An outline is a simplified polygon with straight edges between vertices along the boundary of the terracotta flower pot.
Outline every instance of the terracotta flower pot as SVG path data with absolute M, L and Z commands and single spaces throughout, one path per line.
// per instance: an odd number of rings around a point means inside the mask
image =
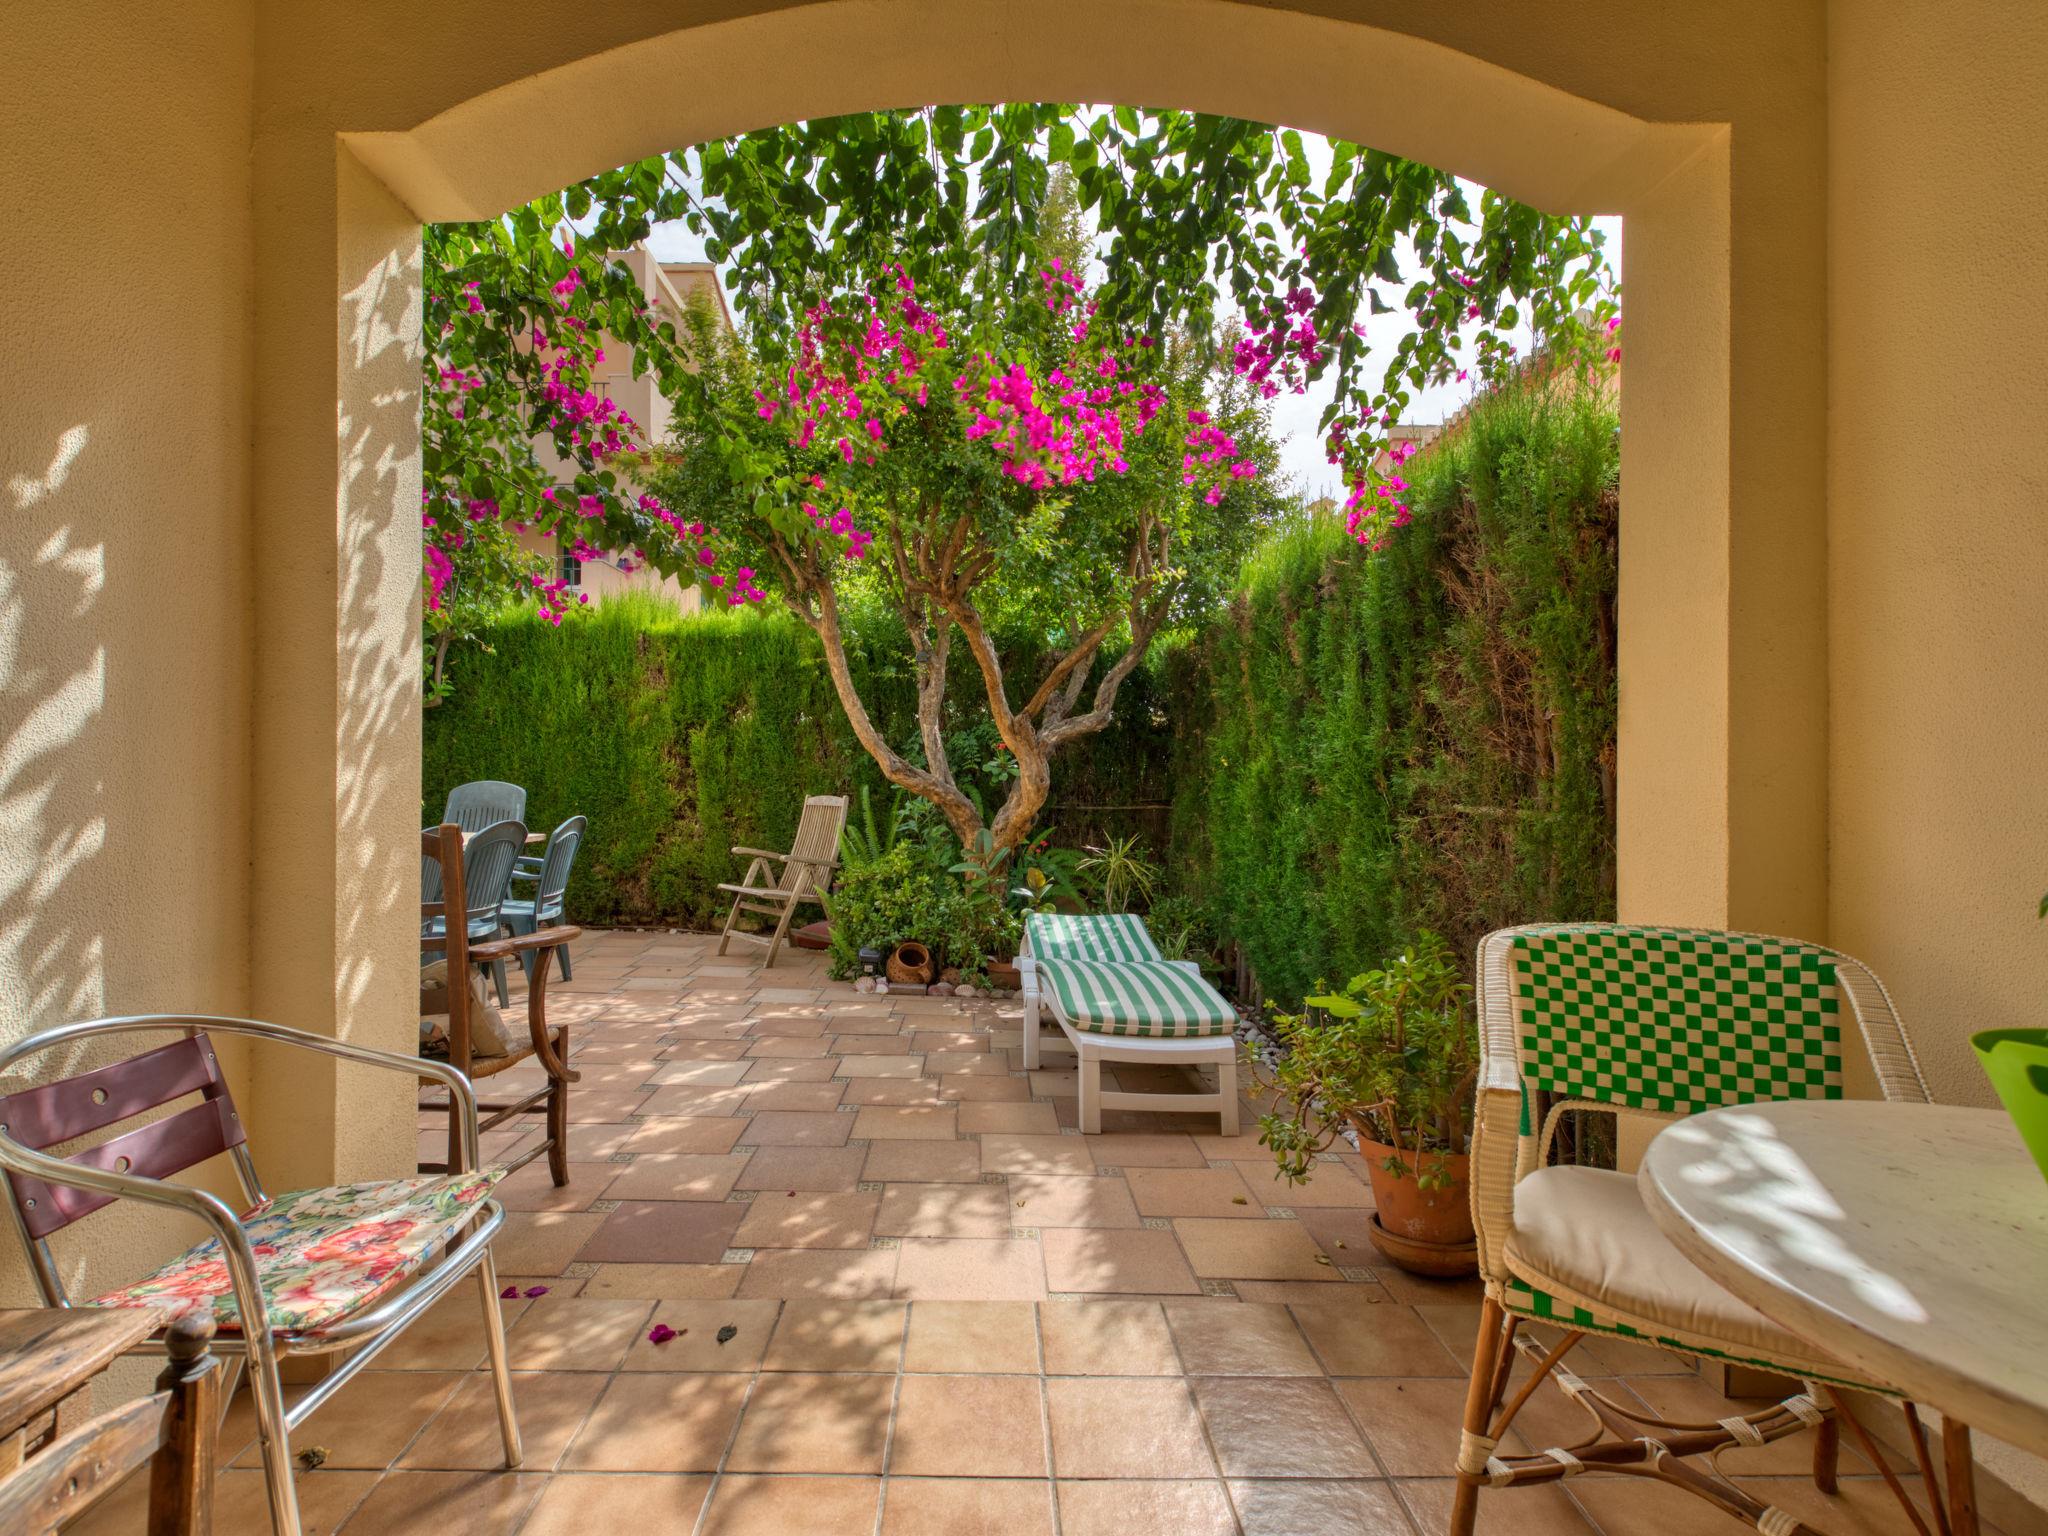
M 1394 1241 L 1379 1245 L 1383 1254 L 1397 1265 L 1428 1274 L 1469 1273 L 1476 1268 L 1476 1250 L 1469 1195 L 1469 1158 L 1464 1155 L 1424 1155 L 1432 1170 L 1441 1162 L 1448 1180 L 1439 1187 L 1422 1189 L 1415 1176 L 1414 1157 L 1401 1158 L 1408 1171 L 1397 1175 L 1384 1165 L 1397 1155 L 1392 1147 L 1361 1138 L 1360 1148 L 1377 1208 L 1377 1225 Z
M 921 985 L 930 983 L 935 972 L 934 960 L 925 945 L 914 942 L 906 942 L 897 946 L 887 961 L 886 972 L 889 981 L 911 985 Z
M 1014 963 L 1008 961 L 992 960 L 986 964 L 987 975 L 992 985 L 1008 990 L 1015 990 L 1021 986 L 1021 975 Z

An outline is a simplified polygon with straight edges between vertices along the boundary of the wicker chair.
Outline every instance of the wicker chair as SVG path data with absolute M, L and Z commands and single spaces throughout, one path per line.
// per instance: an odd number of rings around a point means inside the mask
M 1842 1096 L 1844 1014 L 1856 1023 L 1885 1099 L 1925 1103 L 1929 1094 L 1905 1033 L 1876 977 L 1860 963 L 1819 946 L 1740 933 L 1589 924 L 1507 928 L 1481 940 L 1478 968 L 1481 1063 L 1471 1164 L 1472 1201 L 1485 1296 L 1457 1461 L 1451 1536 L 1471 1536 L 1481 1489 L 1546 1483 L 1592 1471 L 1644 1476 L 1679 1485 L 1772 1536 L 1797 1536 L 1810 1528 L 1685 1460 L 1815 1429 L 1813 1479 L 1832 1494 L 1842 1415 L 1860 1438 L 1839 1389 L 1893 1394 L 1820 1354 L 1732 1296 L 1687 1261 L 1653 1223 L 1630 1175 L 1589 1167 L 1546 1165 L 1561 1116 L 1587 1111 L 1660 1124 L 1725 1104 Z M 1588 1334 L 1618 1337 L 1688 1355 L 1756 1366 L 1804 1381 L 1806 1390 L 1758 1411 L 1705 1424 L 1669 1422 L 1617 1404 L 1561 1365 Z M 1582 1442 L 1526 1455 L 1495 1454 L 1517 1413 L 1549 1376 L 1593 1419 Z M 1516 1353 L 1536 1367 L 1504 1404 Z M 1530 1323 L 1557 1331 L 1554 1343 L 1539 1343 Z

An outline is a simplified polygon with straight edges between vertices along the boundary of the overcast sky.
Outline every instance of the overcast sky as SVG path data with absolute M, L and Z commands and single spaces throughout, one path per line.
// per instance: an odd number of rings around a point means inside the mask
M 1274 427 L 1282 442 L 1282 463 L 1287 476 L 1310 497 L 1326 494 L 1342 497 L 1338 473 L 1326 461 L 1317 426 L 1320 415 L 1332 397 L 1329 374 L 1303 395 L 1284 394 L 1274 401 Z M 1471 395 L 1475 382 L 1437 384 L 1416 394 L 1403 418 L 1408 424 L 1439 423 L 1458 410 Z M 1399 310 L 1367 319 L 1367 339 L 1371 348 L 1368 377 L 1377 383 L 1377 371 L 1401 336 L 1416 329 L 1408 311 Z M 648 243 L 658 259 L 666 261 L 703 261 L 705 256 L 702 240 L 677 221 L 656 226 Z M 1608 260 L 1617 275 L 1622 269 L 1622 227 L 1620 218 L 1603 218 L 1595 221 L 1606 235 Z M 1305 147 L 1318 182 L 1327 172 L 1331 157 L 1327 139 L 1304 131 Z M 1478 187 L 1468 184 L 1468 193 L 1476 205 Z M 1528 339 L 1526 326 L 1518 341 L 1526 351 Z M 1405 253 L 1412 267 L 1412 251 Z

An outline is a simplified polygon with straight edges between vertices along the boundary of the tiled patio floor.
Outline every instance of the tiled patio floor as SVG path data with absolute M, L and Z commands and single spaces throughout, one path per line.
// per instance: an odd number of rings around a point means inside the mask
M 625 1529 L 717 1536 L 1226 1536 L 1432 1536 L 1443 1529 L 1478 1293 L 1470 1283 L 1431 1283 L 1376 1269 L 1361 1225 L 1370 1199 L 1353 1166 L 1325 1163 L 1304 1192 L 1278 1186 L 1253 1139 L 1219 1140 L 1212 1119 L 1108 1116 L 1102 1138 L 1074 1136 L 1071 1073 L 1018 1074 L 1016 1005 L 860 995 L 824 980 L 820 957 L 798 954 L 765 977 L 696 936 L 589 935 L 553 1008 L 576 1021 L 575 1178 L 556 1192 L 539 1164 L 511 1180 L 500 1260 L 508 1280 L 548 1292 L 506 1307 L 527 1459 L 520 1473 L 502 1472 L 474 1291 L 464 1287 L 305 1424 L 294 1443 L 326 1454 L 300 1481 L 309 1532 L 562 1535 Z M 1631 1481 L 1582 1479 L 1563 1487 L 1488 1495 L 1481 1530 L 1511 1536 L 1735 1536 L 1743 1527 L 1670 1489 Z M 1762 1497 L 1844 1536 L 1909 1530 L 1866 1465 L 1845 1447 L 1843 1500 L 1821 1500 L 1804 1477 L 1808 1443 L 1800 1439 L 1722 1459 Z M 1668 1415 L 1710 1420 L 1733 1408 L 1667 1354 L 1590 1341 L 1575 1358 L 1580 1373 Z M 245 1393 L 229 1416 L 218 1530 L 231 1536 L 267 1529 Z M 1577 1414 L 1547 1392 L 1523 1416 L 1545 1445 L 1578 1437 Z M 139 1531 L 139 1484 L 80 1530 Z M 678 1335 L 660 1346 L 646 1338 L 657 1321 Z

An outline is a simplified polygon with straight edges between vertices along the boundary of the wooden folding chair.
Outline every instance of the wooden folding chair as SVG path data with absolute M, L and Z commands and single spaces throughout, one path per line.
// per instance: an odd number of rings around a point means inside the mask
M 788 854 L 737 845 L 731 852 L 753 859 L 744 878 L 740 883 L 721 883 L 718 888 L 735 896 L 717 951 L 723 956 L 733 940 L 767 946 L 764 967 L 772 966 L 789 928 L 795 908 L 801 902 L 816 902 L 828 889 L 838 866 L 838 849 L 850 802 L 846 796 L 813 796 L 806 799 L 793 847 Z M 775 918 L 773 932 L 762 936 L 736 927 L 743 912 Z M 780 875 L 772 884 L 766 882 L 770 860 L 782 864 Z

